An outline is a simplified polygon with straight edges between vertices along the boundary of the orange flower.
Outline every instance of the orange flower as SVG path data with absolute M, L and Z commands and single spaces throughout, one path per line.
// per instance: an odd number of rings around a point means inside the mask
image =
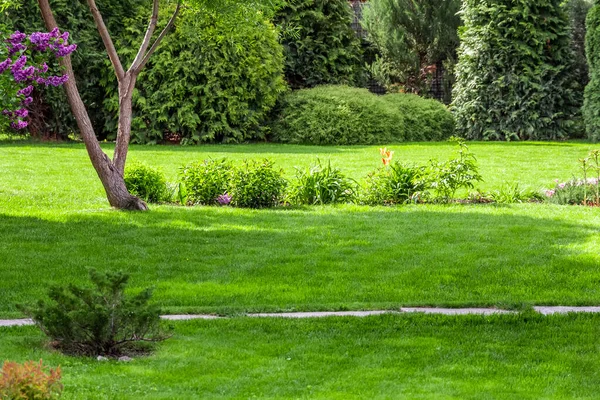
M 394 152 L 389 150 L 386 148 L 380 148 L 380 153 L 382 157 L 382 161 L 385 166 L 389 165 L 391 162 L 392 161 Z

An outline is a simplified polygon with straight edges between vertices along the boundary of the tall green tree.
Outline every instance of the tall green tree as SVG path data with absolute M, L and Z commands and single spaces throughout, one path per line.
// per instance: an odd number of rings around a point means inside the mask
M 372 66 L 372 73 L 379 82 L 389 88 L 398 84 L 404 91 L 422 93 L 428 89 L 428 82 L 432 69 L 440 66 L 441 62 L 454 60 L 459 42 L 458 29 L 462 21 L 458 13 L 460 9 L 460 0 L 372 0 L 363 8 L 363 24 L 368 33 L 369 38 L 380 54 Z
M 347 0 L 286 0 L 283 6 L 279 8 L 274 18 L 274 23 L 281 29 L 285 60 L 285 78 L 292 89 L 308 88 L 325 84 L 344 84 L 352 86 L 361 85 L 364 74 L 364 65 L 360 40 L 351 27 L 353 12 Z
M 590 82 L 585 88 L 583 112 L 587 135 L 591 140 L 598 141 L 600 138 L 600 2 L 597 2 L 587 15 L 586 28 L 587 26 L 586 43 L 586 51 L 589 68 Z
M 576 126 L 574 118 L 578 113 L 576 90 L 577 83 L 574 77 L 572 44 L 568 16 L 561 0 L 464 0 L 462 11 L 465 26 L 462 31 L 458 65 L 456 69 L 457 82 L 454 88 L 454 106 L 458 132 L 469 139 L 488 140 L 536 140 L 565 138 L 572 134 Z

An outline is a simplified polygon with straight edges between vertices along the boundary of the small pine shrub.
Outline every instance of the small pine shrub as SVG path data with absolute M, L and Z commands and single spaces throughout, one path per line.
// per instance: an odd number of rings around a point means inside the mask
M 289 202 L 293 204 L 304 205 L 309 205 L 339 203 L 350 203 L 354 201 L 357 194 L 357 186 L 355 182 L 346 176 L 338 169 L 332 167 L 330 161 L 324 168 L 319 160 L 317 164 L 303 170 L 297 169 L 296 180 L 291 183 L 288 195 Z
M 169 191 L 166 180 L 162 172 L 156 169 L 140 163 L 131 163 L 125 168 L 124 178 L 126 186 L 130 193 L 148 202 L 155 203 L 166 201 L 170 199 Z
M 198 163 L 194 163 L 184 167 L 180 171 L 180 183 L 184 187 L 187 198 L 187 202 L 194 204 L 209 205 L 220 203 L 219 197 L 226 194 L 229 190 L 232 170 L 232 166 L 226 159 L 220 160 L 208 160 Z
M 41 360 L 38 362 L 28 361 L 23 364 L 19 364 L 15 362 L 5 361 L 0 372 L 0 399 L 13 400 L 27 399 L 44 400 L 56 399 L 60 397 L 63 390 L 63 386 L 60 381 L 61 377 L 60 367 L 46 371 Z
M 287 183 L 283 176 L 283 171 L 275 169 L 272 161 L 266 159 L 261 162 L 245 160 L 242 167 L 236 167 L 233 171 L 230 188 L 231 202 L 233 206 L 248 208 L 261 208 L 274 207 L 281 204 Z
M 94 287 L 81 287 L 73 285 L 52 287 L 49 292 L 50 301 L 41 300 L 33 307 L 24 306 L 20 307 L 55 344 L 57 348 L 68 354 L 92 356 L 100 355 L 107 356 L 117 356 L 124 353 L 150 350 L 147 344 L 167 339 L 160 326 L 160 310 L 156 306 L 148 304 L 152 294 L 151 290 L 147 289 L 134 296 L 126 296 L 124 292 L 130 276 L 123 273 L 100 273 L 90 269 L 90 277 Z
M 453 133 L 454 127 L 452 115 L 444 105 L 434 100 L 422 99 L 415 95 L 401 94 L 393 94 L 378 96 L 365 89 L 352 88 L 345 86 L 322 86 L 288 93 L 283 99 L 277 114 L 272 124 L 272 130 L 275 140 L 286 143 L 325 145 L 377 144 L 391 142 L 439 140 L 450 137 Z
M 385 167 L 378 169 L 367 176 L 366 185 L 362 200 L 364 204 L 375 205 L 383 205 L 404 204 L 418 201 L 426 190 L 425 167 L 403 165 L 398 162 L 394 162 Z

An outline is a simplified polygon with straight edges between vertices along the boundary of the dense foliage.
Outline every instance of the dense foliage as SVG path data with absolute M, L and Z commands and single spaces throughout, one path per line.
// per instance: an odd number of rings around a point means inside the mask
M 439 140 L 452 136 L 454 127 L 452 116 L 444 105 L 434 100 L 423 99 L 415 95 L 403 94 L 390 94 L 383 96 L 377 96 L 364 89 L 352 88 L 344 86 L 323 86 L 310 89 L 301 90 L 287 94 L 282 101 L 281 108 L 273 124 L 274 139 L 283 142 L 322 145 L 334 145 L 373 144 L 397 141 L 418 141 Z
M 167 36 L 140 77 L 134 97 L 134 113 L 132 141 L 136 143 L 155 143 L 167 140 L 181 141 L 185 143 L 214 142 L 236 142 L 264 137 L 264 133 L 260 128 L 262 122 L 275 103 L 280 93 L 284 91 L 282 46 L 278 43 L 276 30 L 261 12 L 250 6 L 239 6 L 227 13 L 220 13 L 214 10 L 203 10 L 197 13 L 191 11 L 181 15 L 174 31 Z M 147 21 L 147 11 L 131 19 L 125 19 L 124 23 L 129 26 L 128 35 L 117 43 L 123 59 L 132 59 L 135 55 L 135 45 L 141 40 Z M 113 135 L 116 131 L 118 102 L 113 72 L 104 69 L 104 77 L 109 97 L 105 102 L 106 109 L 112 112 L 106 122 L 105 130 Z
M 588 138 L 596 141 L 600 139 L 600 4 L 596 4 L 588 13 L 586 25 L 587 26 L 586 45 L 586 50 L 590 74 L 590 81 L 585 90 L 585 97 L 583 111 L 587 134 Z
M 124 291 L 130 276 L 122 273 L 101 273 L 91 270 L 90 275 L 94 288 L 74 286 L 58 286 L 51 288 L 49 293 L 50 301 L 41 300 L 33 307 L 23 309 L 49 338 L 53 340 L 58 348 L 67 353 L 93 356 L 100 355 L 116 356 L 125 352 L 138 350 L 143 343 L 159 341 L 165 338 L 160 326 L 160 311 L 156 306 L 148 304 L 153 292 L 148 289 L 133 296 L 125 296 Z
M 583 102 L 583 91 L 589 80 L 589 70 L 587 62 L 585 49 L 586 23 L 587 14 L 593 5 L 593 0 L 568 0 L 566 7 L 570 19 L 572 40 L 572 46 L 575 56 L 575 80 L 579 83 L 578 92 L 579 97 L 578 101 Z
M 351 179 L 345 176 L 339 169 L 332 167 L 330 161 L 324 167 L 318 159 L 317 164 L 305 169 L 297 169 L 296 180 L 291 183 L 288 192 L 288 201 L 293 204 L 306 205 L 318 205 L 336 203 L 352 203 L 356 197 L 357 189 L 357 184 Z
M 78 44 L 79 49 L 71 56 L 76 79 L 96 132 L 103 138 L 102 131 L 107 114 L 102 106 L 106 93 L 100 84 L 100 80 L 107 68 L 105 51 L 87 4 L 81 1 L 53 0 L 52 5 L 59 26 L 71 33 L 71 42 Z M 66 138 L 70 134 L 78 130 L 65 95 L 62 88 L 48 87 L 33 93 L 33 102 L 29 107 L 29 131 L 33 136 Z M 0 24 L 4 24 L 12 30 L 19 30 L 25 32 L 39 31 L 45 29 L 40 13 L 37 0 L 22 0 L 17 8 L 10 8 L 0 15 Z M 106 0 L 99 4 L 100 10 L 107 15 L 105 22 L 113 37 L 119 37 L 127 27 L 122 21 L 135 15 L 140 5 L 145 5 L 148 0 Z
M 279 10 L 274 20 L 275 24 L 280 27 L 283 34 L 282 41 L 284 47 L 285 61 L 285 76 L 290 87 L 294 89 L 307 88 L 323 84 L 345 84 L 353 86 L 360 85 L 364 78 L 364 69 L 361 54 L 361 44 L 351 26 L 353 15 L 347 0 L 289 0 Z
M 446 61 L 452 63 L 456 55 L 456 49 L 459 44 L 458 31 L 461 21 L 459 14 L 460 0 L 428 0 L 416 2 L 412 0 L 370 0 L 364 8 L 363 15 L 363 24 L 368 32 L 370 41 L 375 45 L 380 54 L 372 65 L 370 70 L 375 78 L 389 90 L 402 90 L 408 92 L 426 94 L 430 86 L 431 74 Z
M 275 168 L 272 161 L 267 159 L 260 161 L 248 160 L 244 161 L 243 165 L 234 169 L 232 175 L 230 183 L 230 190 L 228 198 L 234 206 L 246 208 L 261 208 L 274 207 L 281 204 L 284 197 L 287 182 L 283 176 L 283 171 Z
M 27 361 L 22 364 L 9 361 L 5 361 L 0 372 L 0 398 L 8 400 L 50 400 L 60 398 L 63 390 L 63 386 L 61 382 L 61 372 L 60 367 L 46 371 L 41 359 L 39 362 Z
M 219 196 L 226 195 L 229 189 L 233 166 L 225 159 L 219 160 L 207 160 L 190 164 L 180 169 L 180 192 L 184 197 L 182 203 L 186 203 L 204 205 L 211 205 L 219 203 Z
M 465 25 L 462 33 L 457 70 L 457 82 L 454 88 L 454 102 L 458 133 L 470 139 L 497 140 L 533 140 L 565 138 L 572 134 L 576 125 L 572 118 L 578 113 L 576 90 L 577 83 L 573 73 L 573 57 L 568 15 L 559 0 L 523 0 L 518 2 L 503 0 L 464 0 L 462 12 Z
M 156 203 L 170 200 L 170 195 L 164 174 L 159 170 L 140 163 L 134 162 L 127 164 L 124 175 L 124 180 L 127 188 L 130 193 L 142 199 L 147 202 Z

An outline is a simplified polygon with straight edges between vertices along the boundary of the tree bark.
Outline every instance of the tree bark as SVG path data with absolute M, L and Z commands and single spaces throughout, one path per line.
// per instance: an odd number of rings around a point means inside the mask
M 98 142 L 90 119 L 77 87 L 70 56 L 66 56 L 60 60 L 60 64 L 65 70 L 69 77 L 64 86 L 70 106 L 75 118 L 91 162 L 97 173 L 104 187 L 110 205 L 118 209 L 131 210 L 149 210 L 145 202 L 129 193 L 126 187 L 123 176 L 125 162 L 127 151 L 121 151 L 118 166 L 103 152 Z M 37 0 L 48 31 L 58 27 L 48 0 Z M 131 121 L 131 93 L 129 99 L 129 113 L 127 118 Z M 131 124 L 129 123 L 129 128 L 125 148 L 128 144 Z M 121 130 L 121 112 L 120 114 L 119 130 Z M 135 78 L 132 83 L 135 84 Z

